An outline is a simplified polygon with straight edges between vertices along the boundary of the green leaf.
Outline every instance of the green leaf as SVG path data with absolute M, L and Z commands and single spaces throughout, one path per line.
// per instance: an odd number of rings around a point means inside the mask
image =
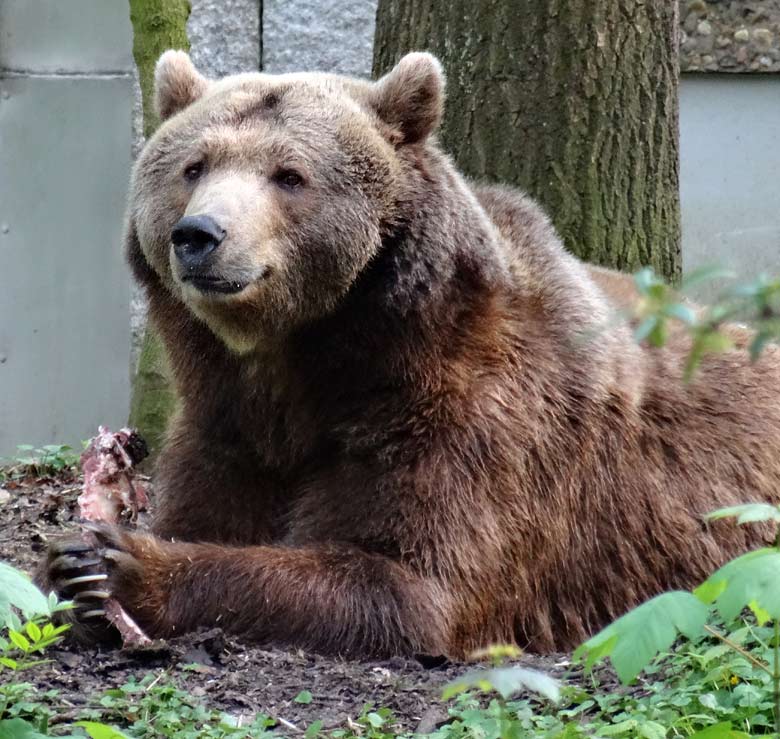
M 304 735 L 305 739 L 316 739 L 320 732 L 322 728 L 323 724 L 322 720 L 317 720 L 310 724 L 307 728 Z
M 484 692 L 494 691 L 500 694 L 505 700 L 513 695 L 524 690 L 528 690 L 543 696 L 553 702 L 557 702 L 560 697 L 560 686 L 559 682 L 545 673 L 535 670 L 518 667 L 506 667 L 486 670 L 476 670 L 465 675 L 460 679 L 447 685 L 441 697 L 444 701 L 475 687 Z
M 79 721 L 74 725 L 84 728 L 91 739 L 129 739 L 127 735 L 112 727 L 103 723 L 87 721 Z
M 0 720 L 0 739 L 47 739 L 47 737 L 36 730 L 33 725 L 21 719 L 16 718 L 8 720 Z
M 18 608 L 27 619 L 37 615 L 50 615 L 48 600 L 25 574 L 7 564 L 0 562 L 0 624 L 10 624 L 9 619 L 12 613 L 11 606 Z
M 635 731 L 638 725 L 638 721 L 635 719 L 628 719 L 608 726 L 600 730 L 600 734 L 603 736 L 614 736 L 622 734 L 625 734 L 630 731 L 632 736 L 636 735 Z
M 42 633 L 40 627 L 32 621 L 30 621 L 25 624 L 25 630 L 32 641 L 35 642 L 40 641 L 42 637 Z
M 730 722 L 724 722 L 706 728 L 697 732 L 689 737 L 689 739 L 749 739 L 749 735 L 743 732 L 732 729 Z
M 658 348 L 662 347 L 666 344 L 668 337 L 668 329 L 665 322 L 663 320 L 659 320 L 649 335 L 648 338 L 649 343 L 654 347 Z
M 307 690 L 303 690 L 294 698 L 294 702 L 301 704 L 310 704 L 313 698 L 311 692 Z
M 703 353 L 719 353 L 727 351 L 733 348 L 734 344 L 732 339 L 716 330 L 712 330 L 700 335 L 697 340 L 697 349 Z
M 19 632 L 9 628 L 8 635 L 11 642 L 17 647 L 21 650 L 25 652 L 29 651 L 30 647 L 30 642 L 24 635 Z
M 747 553 L 729 562 L 718 570 L 700 587 L 711 593 L 720 585 L 721 592 L 714 600 L 716 607 L 723 618 L 729 622 L 733 619 L 746 607 L 758 609 L 771 619 L 780 618 L 780 551 L 774 548 L 764 548 Z
M 690 592 L 674 591 L 659 595 L 634 609 L 615 621 L 582 645 L 573 654 L 578 660 L 595 650 L 599 659 L 609 655 L 621 682 L 628 683 L 660 652 L 669 649 L 679 633 L 689 638 L 694 638 L 701 634 L 710 609 Z
M 780 508 L 764 503 L 751 503 L 719 509 L 705 516 L 710 520 L 716 520 L 731 517 L 737 518 L 737 523 L 742 524 L 747 523 L 769 521 L 780 523 Z
M 768 333 L 764 332 L 758 332 L 755 336 L 749 348 L 749 350 L 751 361 L 756 361 L 768 343 L 772 340 L 772 336 Z
M 379 728 L 385 724 L 385 720 L 382 716 L 375 712 L 368 712 L 365 717 L 369 724 L 374 728 Z
M 696 324 L 697 320 L 696 313 L 691 307 L 682 303 L 676 303 L 667 307 L 666 310 L 667 315 L 681 321 L 687 325 L 692 326 Z
M 751 601 L 748 606 L 754 615 L 759 626 L 765 626 L 771 619 L 770 614 L 757 603 L 755 601 Z
M 638 736 L 643 737 L 646 739 L 666 739 L 667 731 L 665 727 L 659 723 L 652 721 L 648 721 L 641 724 L 638 728 Z
M 640 293 L 646 293 L 652 285 L 657 284 L 658 280 L 651 267 L 645 267 L 634 274 L 634 280 L 637 288 Z
M 640 343 L 650 336 L 653 331 L 655 330 L 659 320 L 658 316 L 652 315 L 645 318 L 634 331 L 634 340 L 638 343 Z

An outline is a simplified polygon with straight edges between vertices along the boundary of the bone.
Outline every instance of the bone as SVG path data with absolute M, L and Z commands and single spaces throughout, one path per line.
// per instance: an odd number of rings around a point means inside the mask
M 148 504 L 145 486 L 134 478 L 134 466 L 147 455 L 146 445 L 136 432 L 126 428 L 114 433 L 106 427 L 100 426 L 96 437 L 91 440 L 81 458 L 84 475 L 83 491 L 78 500 L 81 516 L 86 522 L 103 523 L 114 525 L 122 521 L 131 525 L 135 524 L 139 511 L 144 510 Z M 151 643 L 150 639 L 115 599 L 105 591 L 87 590 L 80 593 L 82 599 L 102 599 L 103 608 L 95 608 L 81 613 L 82 618 L 105 617 L 116 627 L 122 638 L 124 646 L 141 646 Z M 107 580 L 107 574 L 78 576 L 67 580 L 65 584 L 79 584 Z M 95 531 L 86 523 L 82 536 L 90 548 L 98 548 L 99 544 Z M 80 566 L 86 566 L 92 560 L 85 560 Z

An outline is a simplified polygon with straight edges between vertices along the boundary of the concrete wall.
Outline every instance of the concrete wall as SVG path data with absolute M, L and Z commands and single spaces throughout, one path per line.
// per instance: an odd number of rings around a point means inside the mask
M 683 227 L 683 255 L 685 272 L 703 265 L 716 264 L 731 267 L 744 282 L 763 272 L 780 276 L 780 190 L 778 176 L 780 172 L 780 75 L 683 75 L 680 94 L 681 150 L 681 196 Z
M 191 45 L 191 56 L 200 70 L 212 77 L 260 68 L 272 73 L 306 70 L 318 70 L 365 76 L 370 75 L 374 29 L 377 0 L 259 0 L 192 0 L 192 10 L 187 29 Z
M 318 70 L 368 77 L 371 71 L 374 28 L 377 0 L 263 0 L 263 69 L 273 73 L 306 70 Z
M 0 265 L 0 457 L 14 454 L 17 444 L 69 443 L 75 446 L 93 434 L 99 422 L 116 426 L 126 423 L 129 391 L 129 277 L 122 258 L 121 236 L 131 149 L 132 85 L 131 33 L 126 0 L 0 0 Z
M 215 78 L 234 73 L 259 69 L 261 60 L 261 16 L 262 10 L 260 0 L 191 0 L 192 10 L 187 26 L 187 32 L 191 47 L 191 56 L 198 69 L 207 76 Z

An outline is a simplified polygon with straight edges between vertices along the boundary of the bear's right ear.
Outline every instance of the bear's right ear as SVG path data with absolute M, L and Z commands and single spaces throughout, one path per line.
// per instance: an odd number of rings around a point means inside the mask
M 413 52 L 404 56 L 393 69 L 375 83 L 371 96 L 371 102 L 380 119 L 401 133 L 401 143 L 412 144 L 424 140 L 437 128 L 443 115 L 444 99 L 444 75 L 439 61 L 432 54 L 421 52 Z
M 204 94 L 210 82 L 196 70 L 188 54 L 182 51 L 169 50 L 162 54 L 156 65 L 154 91 L 155 107 L 160 117 L 164 121 L 194 102 Z

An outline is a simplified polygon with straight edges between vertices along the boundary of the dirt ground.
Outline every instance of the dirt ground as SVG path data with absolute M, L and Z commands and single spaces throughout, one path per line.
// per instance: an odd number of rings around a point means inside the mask
M 42 690 L 58 689 L 66 705 L 73 705 L 73 713 L 107 689 L 118 687 L 134 675 L 139 680 L 150 672 L 169 675 L 178 686 L 201 698 L 208 707 L 248 718 L 260 712 L 304 730 L 313 720 L 322 720 L 325 728 L 334 728 L 359 715 L 365 704 L 390 708 L 398 718 L 399 729 L 426 732 L 448 719 L 445 705 L 438 699 L 443 685 L 463 674 L 470 666 L 452 663 L 425 665 L 415 660 L 399 659 L 371 662 L 347 661 L 275 649 L 261 649 L 225 636 L 218 630 L 176 639 L 152 650 L 140 652 L 92 649 L 65 643 L 47 653 L 52 662 L 24 672 L 24 678 Z M 81 480 L 70 475 L 57 478 L 0 481 L 0 559 L 32 574 L 49 541 L 78 529 L 76 498 L 80 491 Z M 520 663 L 560 676 L 567 671 L 569 663 L 566 655 L 538 657 L 522 657 Z M 293 700 L 303 690 L 311 691 L 312 701 L 306 705 Z

